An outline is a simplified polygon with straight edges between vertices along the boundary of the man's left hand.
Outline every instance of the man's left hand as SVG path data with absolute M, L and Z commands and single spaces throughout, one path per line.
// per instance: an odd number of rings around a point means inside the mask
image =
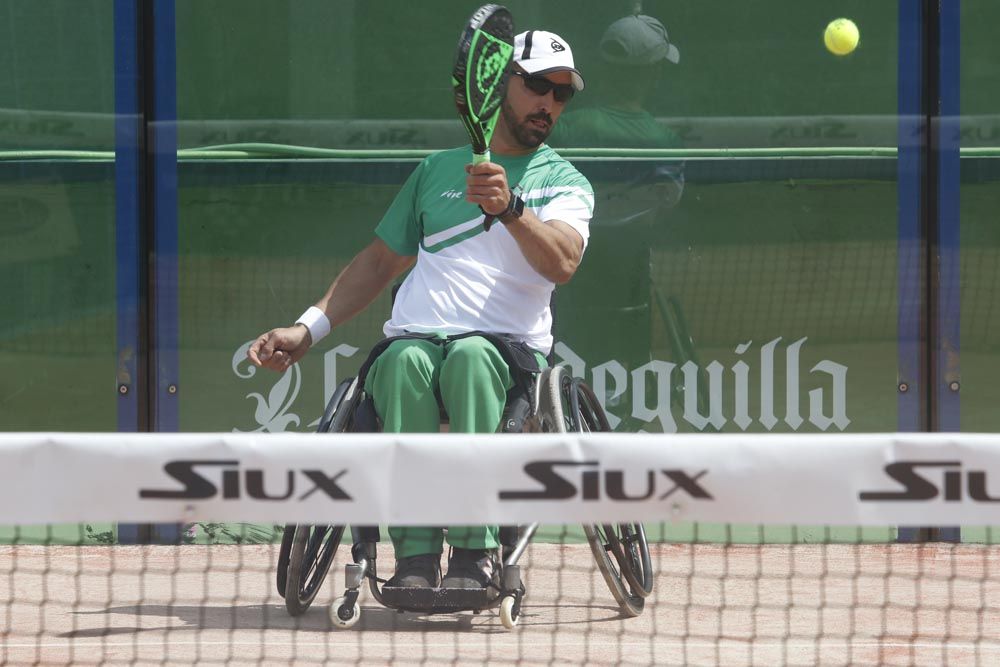
M 476 204 L 487 214 L 495 216 L 506 211 L 510 198 L 510 190 L 505 170 L 501 165 L 491 162 L 466 165 L 466 201 Z

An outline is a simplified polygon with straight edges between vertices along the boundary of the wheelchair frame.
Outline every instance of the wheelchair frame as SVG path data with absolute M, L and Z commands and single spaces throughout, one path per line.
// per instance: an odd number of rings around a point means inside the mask
M 537 522 L 523 528 L 501 527 L 501 557 L 497 575 L 487 589 L 403 588 L 379 587 L 387 581 L 377 576 L 377 546 L 380 540 L 379 527 L 353 527 L 352 563 L 346 564 L 344 594 L 333 601 L 329 613 L 335 627 L 348 629 L 360 619 L 361 610 L 357 600 L 366 578 L 373 598 L 387 608 L 429 614 L 469 611 L 476 613 L 499 606 L 502 625 L 511 630 L 517 623 L 526 591 L 521 579 L 518 562 L 537 530 Z M 593 432 L 611 431 L 605 414 L 592 390 L 580 379 L 572 377 L 560 366 L 539 371 L 527 396 L 508 397 L 500 430 L 522 432 Z M 583 528 L 602 575 L 625 617 L 639 616 L 652 589 L 653 577 L 648 546 L 642 524 L 588 525 Z M 284 531 L 277 570 L 277 587 L 291 616 L 303 615 L 315 598 L 334 559 L 344 533 L 344 526 L 288 525 Z M 341 381 L 328 404 L 319 425 L 318 432 L 372 431 L 374 415 L 363 415 L 366 395 L 357 377 Z

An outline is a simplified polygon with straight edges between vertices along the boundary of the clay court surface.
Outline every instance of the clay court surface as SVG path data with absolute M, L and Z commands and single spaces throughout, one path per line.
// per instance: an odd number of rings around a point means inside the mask
M 10 664 L 78 665 L 85 664 L 396 664 L 781 665 L 1000 665 L 1000 551 L 980 546 L 795 545 L 789 546 L 650 545 L 658 580 L 642 616 L 625 620 L 600 577 L 587 545 L 532 545 L 524 561 L 529 596 L 518 628 L 505 631 L 495 611 L 436 616 L 404 615 L 378 606 L 369 595 L 362 595 L 362 618 L 352 630 L 336 630 L 327 618 L 328 602 L 342 591 L 344 547 L 321 593 L 305 617 L 289 618 L 273 584 L 277 546 L 88 547 L 0 546 L 0 601 L 0 662 Z M 386 547 L 383 567 L 393 562 Z

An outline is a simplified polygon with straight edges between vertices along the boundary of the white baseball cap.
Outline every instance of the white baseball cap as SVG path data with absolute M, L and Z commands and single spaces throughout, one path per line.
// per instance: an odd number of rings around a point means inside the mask
M 645 15 L 632 15 L 620 19 L 611 24 L 603 34 L 600 44 L 600 50 L 603 58 L 610 63 L 629 65 L 651 65 L 664 60 L 678 65 L 680 57 L 679 51 L 676 46 L 670 43 L 666 29 L 660 21 L 653 17 Z
M 533 30 L 520 33 L 515 38 L 514 60 L 526 73 L 542 75 L 558 71 L 569 71 L 572 76 L 572 85 L 578 91 L 582 91 L 585 85 L 583 77 L 575 67 L 571 48 L 565 40 L 554 33 L 540 30 Z

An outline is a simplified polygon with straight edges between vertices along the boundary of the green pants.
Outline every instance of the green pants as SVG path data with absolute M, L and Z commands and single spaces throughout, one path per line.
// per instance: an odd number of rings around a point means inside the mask
M 469 337 L 441 344 L 425 340 L 411 339 L 393 342 L 373 363 L 365 383 L 365 389 L 373 398 L 385 433 L 437 433 L 440 426 L 440 412 L 435 390 L 439 391 L 453 433 L 492 433 L 498 430 L 506 400 L 506 393 L 513 385 L 512 375 L 505 361 L 493 345 L 481 337 Z M 443 529 L 439 527 L 390 527 L 389 532 L 397 558 L 429 553 L 441 553 L 443 549 Z M 448 541 L 451 546 L 469 549 L 493 549 L 499 546 L 499 528 L 495 526 L 448 526 Z M 445 480 L 427 479 L 426 484 L 438 484 Z

